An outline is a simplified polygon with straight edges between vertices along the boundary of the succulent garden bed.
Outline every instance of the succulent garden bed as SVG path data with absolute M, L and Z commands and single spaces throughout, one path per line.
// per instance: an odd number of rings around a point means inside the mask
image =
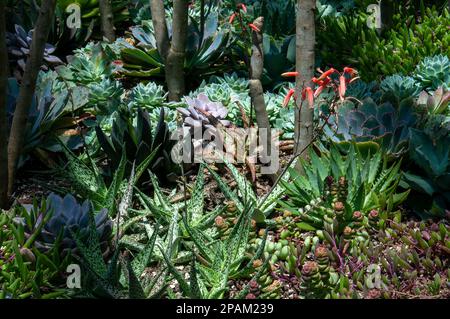
M 401 0 L 393 6 L 390 24 L 378 30 L 367 27 L 367 6 L 371 1 L 317 1 L 315 13 L 315 67 L 308 86 L 299 83 L 300 73 L 296 71 L 296 1 L 187 1 L 186 46 L 180 63 L 184 90 L 180 96 L 167 71 L 174 67 L 170 55 L 176 45 L 180 10 L 175 1 L 111 1 L 115 29 L 114 40 L 107 41 L 98 1 L 63 1 L 58 0 L 37 73 L 36 85 L 27 108 L 22 145 L 13 169 L 15 181 L 4 204 L 0 188 L 0 299 L 99 298 L 148 299 L 450 299 L 450 53 L 449 10 L 446 0 L 417 5 Z M 36 1 L 6 1 L 5 39 L 8 69 L 5 79 L 5 125 L 7 133 L 13 135 L 31 65 L 33 34 L 39 14 Z M 270 143 L 279 147 L 277 174 L 264 174 L 265 165 L 249 156 L 239 162 L 236 144 L 248 152 L 252 144 L 249 128 L 276 128 Z M 311 111 L 310 138 L 304 149 L 298 149 L 298 116 L 307 109 Z M 166 16 L 168 53 L 162 47 L 152 10 L 158 10 L 157 2 Z M 72 2 L 81 10 L 81 27 L 71 30 L 66 23 Z M 180 163 L 180 129 L 189 140 Z M 213 144 L 202 138 L 205 132 L 214 132 Z M 202 160 L 193 161 L 200 148 Z M 220 145 L 231 136 L 233 144 Z M 0 163 L 9 176 L 6 161 Z M 41 7 L 53 1 L 41 0 Z

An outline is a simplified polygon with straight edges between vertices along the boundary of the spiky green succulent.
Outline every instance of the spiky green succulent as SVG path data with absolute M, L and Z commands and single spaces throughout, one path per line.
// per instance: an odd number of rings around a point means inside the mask
M 111 77 L 113 70 L 111 62 L 111 58 L 108 53 L 99 43 L 95 45 L 92 45 L 86 48 L 76 50 L 68 65 L 68 71 L 63 73 L 66 79 L 74 82 L 78 84 L 88 85 L 94 83 L 100 83 L 105 78 Z
M 159 117 L 155 128 L 152 130 L 149 113 L 143 109 L 138 109 L 136 123 L 133 118 L 133 113 L 122 109 L 118 117 L 113 123 L 111 134 L 109 136 L 99 127 L 95 128 L 100 145 L 106 155 L 109 164 L 105 172 L 106 176 L 112 177 L 121 164 L 122 154 L 124 151 L 126 158 L 125 173 L 128 177 L 132 170 L 133 163 L 138 166 L 146 162 L 149 156 L 154 155 L 148 164 L 148 169 L 156 173 L 161 180 L 172 181 L 176 174 L 175 168 L 170 156 L 171 150 L 174 143 L 170 139 L 170 133 L 164 118 L 164 110 L 160 109 Z M 144 174 L 138 181 L 139 185 L 148 184 L 149 180 L 148 174 Z
M 373 209 L 387 209 L 390 201 L 389 207 L 394 207 L 406 199 L 407 193 L 397 194 L 396 189 L 401 177 L 399 163 L 384 169 L 383 152 L 379 151 L 375 154 L 365 156 L 352 144 L 348 155 L 341 154 L 335 146 L 329 151 L 322 149 L 320 157 L 310 149 L 311 162 L 300 161 L 306 176 L 301 175 L 290 169 L 291 179 L 282 183 L 288 196 L 287 200 L 280 201 L 281 205 L 300 218 L 313 229 L 321 229 L 325 221 L 330 221 L 337 216 L 338 220 L 353 222 L 352 215 L 356 210 L 366 214 Z M 341 233 L 345 226 L 353 225 L 341 223 Z M 336 207 L 338 202 L 340 207 Z

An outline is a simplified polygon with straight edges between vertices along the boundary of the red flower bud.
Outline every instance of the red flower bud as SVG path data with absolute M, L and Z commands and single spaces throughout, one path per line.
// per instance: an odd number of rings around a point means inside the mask
M 303 91 L 302 95 L 302 99 L 304 100 L 306 99 L 308 100 L 308 104 L 310 108 L 313 108 L 314 106 L 314 93 L 311 87 L 306 87 Z
M 340 76 L 339 94 L 341 100 L 345 100 L 344 99 L 346 91 L 346 80 L 345 76 L 342 75 L 343 76 Z
M 291 98 L 295 93 L 295 89 L 290 89 L 283 102 L 283 107 L 286 107 L 288 105 Z
M 239 3 L 238 5 L 237 3 L 237 8 L 239 9 L 243 9 L 241 10 L 245 12 L 243 13 L 247 13 L 247 8 L 245 4 L 241 3 Z
M 322 80 L 326 78 L 332 74 L 336 72 L 337 71 L 333 68 L 330 68 L 330 69 L 323 73 L 321 75 L 318 80 Z
M 236 13 L 234 13 L 230 16 L 229 21 L 229 22 L 231 25 L 234 21 L 236 17 Z
M 256 26 L 252 23 L 250 23 L 249 26 L 252 30 L 256 32 L 261 33 L 261 30 Z
M 286 73 L 282 73 L 281 76 L 286 78 L 289 77 L 295 77 L 299 76 L 299 72 L 284 72 Z
M 344 73 L 351 75 L 352 77 L 358 73 L 355 69 L 348 67 L 344 67 Z

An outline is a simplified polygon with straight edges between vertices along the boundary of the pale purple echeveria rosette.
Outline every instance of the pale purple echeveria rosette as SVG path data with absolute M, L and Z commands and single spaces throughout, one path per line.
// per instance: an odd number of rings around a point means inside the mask
M 212 116 L 218 120 L 223 126 L 228 127 L 231 125 L 231 122 L 225 119 L 228 113 L 227 109 L 222 103 L 218 102 L 214 102 L 210 101 L 208 97 L 203 94 L 199 94 L 196 98 L 186 97 L 185 96 L 185 100 L 188 106 L 187 108 L 177 108 L 177 110 L 183 117 L 184 125 L 188 127 L 194 128 L 203 127 L 209 129 L 214 129 L 214 127 L 208 118 L 204 113 L 206 113 Z

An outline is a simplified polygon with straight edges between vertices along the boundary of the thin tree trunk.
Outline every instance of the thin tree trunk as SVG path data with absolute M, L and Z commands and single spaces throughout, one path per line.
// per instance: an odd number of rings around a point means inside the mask
M 155 35 L 157 46 L 158 51 L 163 61 L 166 61 L 170 46 L 169 36 L 167 26 L 165 15 L 164 0 L 151 0 L 150 2 L 152 22 L 153 23 Z
M 151 8 L 152 20 L 155 32 L 155 36 L 157 44 L 157 48 L 160 55 L 165 63 L 165 75 L 168 88 L 170 101 L 180 101 L 185 91 L 184 65 L 185 59 L 185 54 L 187 38 L 188 18 L 188 0 L 173 0 L 173 7 L 172 38 L 170 43 L 168 33 L 163 0 L 151 0 L 150 4 Z
M 174 101 L 180 101 L 185 92 L 185 87 L 184 66 L 187 37 L 188 19 L 188 0 L 173 0 L 173 14 L 172 35 L 172 39 L 165 66 L 166 80 L 169 91 L 169 100 Z
M 263 88 L 261 81 L 264 68 L 263 37 L 262 32 L 258 32 L 254 30 L 252 33 L 252 52 L 250 66 L 250 79 L 249 84 L 251 100 L 255 110 L 256 119 L 259 129 L 267 129 L 267 143 L 263 145 L 262 160 L 264 164 L 270 164 L 271 148 L 272 143 L 271 128 L 265 104 Z M 264 22 L 264 18 L 259 16 L 253 23 L 259 30 L 263 30 Z M 270 176 L 273 180 L 276 179 L 276 173 Z
M 35 90 L 37 78 L 42 63 L 45 46 L 51 26 L 51 22 L 53 18 L 56 4 L 56 0 L 43 0 L 41 3 L 39 14 L 34 31 L 30 54 L 27 60 L 25 69 L 17 102 L 10 134 L 8 149 L 8 192 L 10 196 L 12 194 L 18 160 L 20 156 L 24 142 L 25 132 L 28 117 L 29 109 L 31 105 Z
M 314 77 L 315 53 L 315 14 L 316 0 L 298 0 L 298 6 L 296 26 L 296 71 L 300 73 L 296 80 L 296 93 L 299 98 L 297 98 L 297 107 L 295 113 L 295 153 L 297 154 L 303 150 L 312 141 L 313 135 L 313 120 L 314 110 L 306 105 L 301 99 L 302 91 L 305 87 L 312 87 L 311 79 Z M 308 156 L 305 151 L 300 157 L 307 158 Z
M 0 1 L 0 208 L 7 209 L 8 197 L 8 157 L 7 153 L 8 137 L 8 129 L 6 108 L 7 106 L 7 89 L 8 67 L 8 57 L 6 45 L 6 18 L 5 14 L 6 8 L 6 1 Z
M 395 3 L 391 1 L 387 0 L 382 0 L 380 3 L 380 12 L 381 18 L 382 30 L 383 32 L 389 29 L 392 25 L 392 19 L 393 19 Z
M 107 39 L 110 42 L 114 42 L 115 40 L 114 19 L 112 7 L 111 0 L 99 0 L 100 15 L 101 21 L 101 26 L 103 37 Z

